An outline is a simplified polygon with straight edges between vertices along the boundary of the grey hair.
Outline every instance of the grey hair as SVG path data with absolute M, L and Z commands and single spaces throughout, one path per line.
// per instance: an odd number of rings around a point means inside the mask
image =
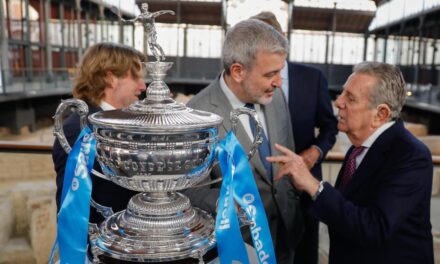
M 259 51 L 264 51 L 272 53 L 288 54 L 288 43 L 285 37 L 274 29 L 274 28 L 262 21 L 254 19 L 248 19 L 240 22 L 227 31 L 222 51 L 222 60 L 224 69 L 226 74 L 230 74 L 230 67 L 235 63 L 240 63 L 247 69 L 251 69 L 256 56 Z
M 370 108 L 376 107 L 380 104 L 387 104 L 391 110 L 391 119 L 394 120 L 399 117 L 406 98 L 405 82 L 402 73 L 398 67 L 386 63 L 374 62 L 363 62 L 353 66 L 353 72 L 365 74 L 375 77 L 377 80 L 377 85 L 370 92 L 369 98 L 370 104 Z

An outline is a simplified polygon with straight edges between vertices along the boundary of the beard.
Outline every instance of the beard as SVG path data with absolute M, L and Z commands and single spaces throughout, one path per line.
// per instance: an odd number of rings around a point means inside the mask
M 262 93 L 260 92 L 259 94 L 258 90 L 253 89 L 252 86 L 247 83 L 245 83 L 244 88 L 245 89 L 243 89 L 249 99 L 250 97 L 252 101 L 252 103 L 262 104 L 260 105 L 266 105 L 272 102 L 273 96 L 275 92 L 276 88 L 273 87 L 265 89 Z

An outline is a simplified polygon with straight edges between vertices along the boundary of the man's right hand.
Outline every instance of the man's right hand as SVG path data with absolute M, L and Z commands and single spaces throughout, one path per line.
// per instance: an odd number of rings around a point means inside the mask
M 282 155 L 276 156 L 267 157 L 268 162 L 277 163 L 281 165 L 281 167 L 278 172 L 274 179 L 278 180 L 282 177 L 287 176 L 298 190 L 307 192 L 311 197 L 318 191 L 319 187 L 319 182 L 310 172 L 308 167 L 304 161 L 302 157 L 293 152 L 289 149 L 279 144 L 275 144 L 275 148 L 282 153 Z

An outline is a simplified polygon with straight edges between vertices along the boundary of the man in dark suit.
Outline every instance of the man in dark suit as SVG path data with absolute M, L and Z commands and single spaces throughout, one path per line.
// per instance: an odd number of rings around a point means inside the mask
M 286 145 L 289 149 L 294 150 L 294 144 L 288 107 L 280 87 L 281 81 L 280 72 L 284 65 L 287 53 L 287 42 L 284 37 L 267 24 L 257 20 L 251 19 L 240 22 L 227 32 L 222 52 L 222 57 L 224 68 L 223 73 L 207 87 L 189 101 L 188 106 L 192 108 L 215 113 L 223 117 L 224 121 L 219 130 L 219 139 L 223 138 L 227 132 L 231 130 L 230 113 L 233 109 L 245 106 L 245 104 L 253 104 L 263 125 L 265 135 L 268 139 L 270 151 L 275 154 L 273 143 L 278 142 Z M 277 174 L 277 167 L 265 167 L 264 151 L 260 147 L 258 151 L 250 161 L 251 168 L 264 206 L 275 248 L 277 263 L 292 263 L 295 247 L 303 229 L 298 200 L 298 193 L 287 179 L 274 182 L 271 176 Z M 200 189 L 186 191 L 193 205 L 215 214 L 220 190 L 217 186 L 208 186 Z M 247 152 L 250 148 L 253 137 L 248 116 L 242 116 L 237 127 L 236 136 Z M 218 178 L 222 176 L 219 168 L 214 168 L 211 174 L 211 178 Z M 243 234 L 248 243 L 252 242 L 248 231 L 246 227 Z
M 399 117 L 406 96 L 404 80 L 399 68 L 383 63 L 365 62 L 357 65 L 345 84 L 343 92 L 336 102 L 338 109 L 338 130 L 346 133 L 353 145 L 348 152 L 334 187 L 313 177 L 300 157 L 286 148 L 279 145 L 275 146 L 285 155 L 267 158 L 272 162 L 282 163 L 281 167 L 276 178 L 280 178 L 284 175 L 288 176 L 296 187 L 309 195 L 314 200 L 309 209 L 310 214 L 328 225 L 330 240 L 330 248 L 329 263 L 428 263 L 433 264 L 433 243 L 430 220 L 430 205 L 433 168 L 430 151 L 403 126 L 403 122 Z
M 140 52 L 128 46 L 112 43 L 99 43 L 89 48 L 82 58 L 77 70 L 74 81 L 73 96 L 86 102 L 89 107 L 89 114 L 104 110 L 110 110 L 126 107 L 138 99 L 138 95 L 146 89 L 143 79 L 142 61 L 145 61 L 145 56 Z M 111 207 L 115 212 L 125 209 L 130 198 L 136 193 L 121 187 L 108 180 L 103 179 L 91 174 L 92 180 L 92 197 L 94 201 L 103 206 Z M 56 195 L 57 208 L 60 209 L 60 203 L 64 177 L 64 173 L 67 159 L 67 155 L 57 138 L 54 143 L 52 156 L 57 176 L 56 177 L 57 190 Z M 77 114 L 72 114 L 64 122 L 63 129 L 67 140 L 72 147 L 81 131 L 79 117 Z M 100 223 L 104 218 L 93 208 L 91 208 L 89 222 L 94 223 Z M 101 171 L 99 164 L 95 160 L 94 169 L 100 173 Z
M 318 180 L 322 180 L 321 162 L 329 151 L 333 146 L 336 140 L 337 128 L 337 120 L 334 115 L 328 90 L 327 81 L 321 71 L 312 67 L 286 61 L 285 67 L 281 70 L 282 84 L 282 89 L 288 102 L 293 132 L 293 136 L 295 144 L 295 152 L 301 156 L 312 173 Z M 311 217 L 307 214 L 304 215 L 305 232 L 296 250 L 294 263 L 307 264 L 318 264 L 319 229 L 319 221 Z M 279 32 L 283 33 L 280 25 L 274 14 L 268 11 L 264 11 L 250 18 L 258 19 L 265 22 L 270 25 Z M 306 207 L 310 203 L 310 199 L 306 194 L 301 197 L 302 207 Z M 315 128 L 319 129 L 319 133 L 315 134 Z

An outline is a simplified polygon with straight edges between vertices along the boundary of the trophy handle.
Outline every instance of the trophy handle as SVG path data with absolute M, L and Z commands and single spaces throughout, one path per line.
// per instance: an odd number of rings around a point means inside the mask
M 73 107 L 74 111 L 80 116 L 80 124 L 81 130 L 87 126 L 87 117 L 89 110 L 87 104 L 83 101 L 79 99 L 67 99 L 62 101 L 58 107 L 53 117 L 54 121 L 54 129 L 53 133 L 59 141 L 61 146 L 68 155 L 71 151 L 71 147 L 66 139 L 65 134 L 63 128 L 63 115 L 67 108 Z M 106 180 L 110 180 L 105 175 L 93 169 L 92 169 L 91 173 L 98 177 L 105 179 Z
M 239 223 L 240 227 L 247 226 L 253 226 L 255 223 L 255 221 L 251 220 L 249 220 L 247 215 L 245 211 L 242 207 L 239 207 L 237 211 L 237 217 L 238 215 Z
M 258 118 L 257 113 L 255 110 L 244 107 L 243 107 L 232 110 L 230 114 L 230 120 L 232 124 L 232 129 L 235 134 L 236 132 L 236 128 L 238 121 L 239 121 L 238 116 L 242 114 L 246 114 L 250 117 L 254 119 L 255 123 L 255 131 L 256 131 L 252 145 L 252 146 L 247 155 L 248 161 L 252 158 L 260 144 L 262 143 L 263 139 L 262 137 L 263 129 L 262 125 Z
M 257 116 L 257 112 L 255 110 L 244 107 L 240 107 L 231 111 L 230 116 L 232 127 L 233 132 L 236 133 L 236 126 L 239 121 L 238 116 L 242 114 L 246 114 L 253 118 L 255 122 L 255 127 L 256 135 L 252 144 L 252 146 L 247 155 L 248 161 L 252 158 L 256 151 L 258 147 L 263 141 L 262 135 L 263 131 L 263 128 Z M 188 188 L 198 188 L 204 186 L 210 185 L 221 181 L 223 178 L 216 178 L 216 179 L 206 182 L 201 183 L 197 185 Z M 213 166 L 216 166 L 218 163 L 217 158 L 214 162 Z M 250 224 L 246 222 L 245 224 Z M 246 220 L 242 220 L 243 222 Z
M 69 154 L 71 150 L 71 147 L 66 139 L 65 134 L 63 128 L 63 115 L 66 109 L 72 107 L 77 113 L 80 117 L 80 122 L 81 130 L 87 126 L 87 115 L 89 111 L 87 104 L 83 101 L 78 99 L 67 99 L 62 101 L 58 107 L 54 116 L 53 115 L 54 123 L 54 129 L 53 133 L 59 141 L 62 147 L 67 154 Z
M 114 213 L 111 207 L 104 206 L 100 204 L 99 204 L 92 199 L 94 198 L 91 198 L 90 201 L 91 206 L 95 208 L 97 212 L 98 212 L 106 219 L 113 215 Z

